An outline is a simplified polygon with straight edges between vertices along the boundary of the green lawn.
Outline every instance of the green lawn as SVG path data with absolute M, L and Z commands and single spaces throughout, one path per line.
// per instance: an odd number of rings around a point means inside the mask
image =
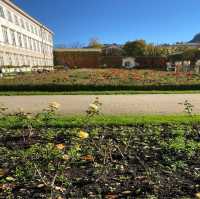
M 181 91 L 177 90 L 174 90 L 170 91 L 88 91 L 64 92 L 57 92 L 33 91 L 14 91 L 0 92 L 0 96 L 23 96 L 40 95 L 129 95 L 148 94 L 199 94 L 200 92 L 200 90 L 187 90 Z
M 117 126 L 137 125 L 137 124 L 141 125 L 146 124 L 195 124 L 200 123 L 200 116 L 198 115 L 191 116 L 185 115 L 177 115 L 161 116 L 157 115 L 141 116 L 103 116 L 99 115 L 101 116 L 96 116 L 93 118 L 89 120 L 88 124 L 90 125 L 94 125 L 101 126 L 101 125 L 112 126 L 112 125 Z M 79 127 L 84 126 L 85 122 L 85 117 L 83 116 L 67 116 L 65 117 L 57 117 L 56 120 L 51 120 L 53 121 L 48 122 L 48 126 L 53 127 Z M 16 117 L 7 117 L 0 120 L 0 128 L 20 128 L 24 125 L 21 119 L 20 119 Z M 38 124 L 36 124 L 35 127 L 38 127 Z M 44 126 L 41 123 L 40 126 Z

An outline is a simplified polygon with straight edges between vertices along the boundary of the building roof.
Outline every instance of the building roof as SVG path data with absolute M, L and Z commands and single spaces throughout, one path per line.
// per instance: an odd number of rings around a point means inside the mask
M 193 43 L 187 42 L 189 43 L 182 43 L 171 45 L 173 46 L 177 46 L 175 47 L 182 46 L 195 47 L 199 46 L 198 47 L 200 46 L 200 43 Z
M 101 49 L 89 48 L 55 48 L 54 51 L 57 52 L 97 52 L 101 53 L 103 51 Z
M 0 0 L 2 1 L 11 7 L 15 10 L 17 11 L 24 16 L 29 19 L 33 22 L 35 23 L 46 30 L 52 34 L 53 34 L 53 31 L 52 31 L 37 20 L 29 15 L 29 14 L 24 11 L 16 5 L 9 0 Z

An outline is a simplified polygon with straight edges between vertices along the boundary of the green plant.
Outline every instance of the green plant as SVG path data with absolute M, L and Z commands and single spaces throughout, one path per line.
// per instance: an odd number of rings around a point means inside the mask
M 8 108 L 3 105 L 0 104 L 0 117 L 2 117 L 6 116 L 6 112 L 5 114 L 6 110 L 8 110 Z
M 191 116 L 193 115 L 193 111 L 194 105 L 193 105 L 187 100 L 186 99 L 184 103 L 178 103 L 184 106 L 184 109 L 185 113 L 189 115 L 190 116 Z

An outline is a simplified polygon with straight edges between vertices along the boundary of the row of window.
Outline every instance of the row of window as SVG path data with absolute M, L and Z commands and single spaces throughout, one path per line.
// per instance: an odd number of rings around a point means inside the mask
M 8 28 L 4 26 L 2 26 L 3 42 L 6 44 L 10 44 L 14 46 L 19 46 L 19 47 L 35 51 L 35 52 L 44 53 L 50 55 L 52 55 L 52 50 L 53 50 L 51 46 L 47 44 L 43 44 L 43 43 L 25 35 Z
M 7 15 L 5 15 L 5 8 L 3 8 L 0 4 L 0 17 L 4 18 L 13 23 L 16 23 L 14 24 L 20 26 L 24 29 L 32 33 L 38 35 L 36 36 L 42 37 L 43 35 L 43 39 L 46 41 L 48 41 L 52 43 L 52 35 L 48 32 L 44 30 L 42 32 L 42 28 L 38 28 L 35 26 L 31 24 L 27 21 L 26 21 L 22 18 L 18 16 L 15 14 L 11 13 L 11 11 L 7 10 L 6 10 Z
M 0 67 L 5 66 L 53 66 L 53 60 L 51 59 L 46 59 L 34 57 L 22 55 L 16 54 L 5 53 L 4 56 L 0 55 Z M 0 54 L 2 54 L 1 52 Z

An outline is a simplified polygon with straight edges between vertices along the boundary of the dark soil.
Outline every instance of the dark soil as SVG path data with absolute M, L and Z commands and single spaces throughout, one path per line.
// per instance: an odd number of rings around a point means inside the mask
M 34 129 L 30 134 L 29 130 L 12 130 L 0 129 L 0 168 L 4 171 L 2 176 L 0 171 L 0 198 L 10 198 L 36 199 L 53 197 L 54 198 L 106 198 L 110 199 L 121 198 L 137 198 L 166 199 L 195 198 L 195 194 L 200 192 L 200 126 L 170 125 L 150 125 L 146 126 L 118 127 L 91 127 L 83 130 L 90 134 L 89 139 L 81 140 L 76 136 L 80 129 Z M 51 182 L 56 173 L 53 191 L 50 186 L 46 186 L 37 172 L 36 167 L 40 171 L 46 182 Z M 65 148 L 61 150 L 55 149 L 57 144 L 65 144 Z M 65 154 L 69 154 L 69 160 L 63 160 L 61 157 Z M 15 180 L 9 180 L 10 175 Z M 77 150 L 72 151 L 72 148 Z

